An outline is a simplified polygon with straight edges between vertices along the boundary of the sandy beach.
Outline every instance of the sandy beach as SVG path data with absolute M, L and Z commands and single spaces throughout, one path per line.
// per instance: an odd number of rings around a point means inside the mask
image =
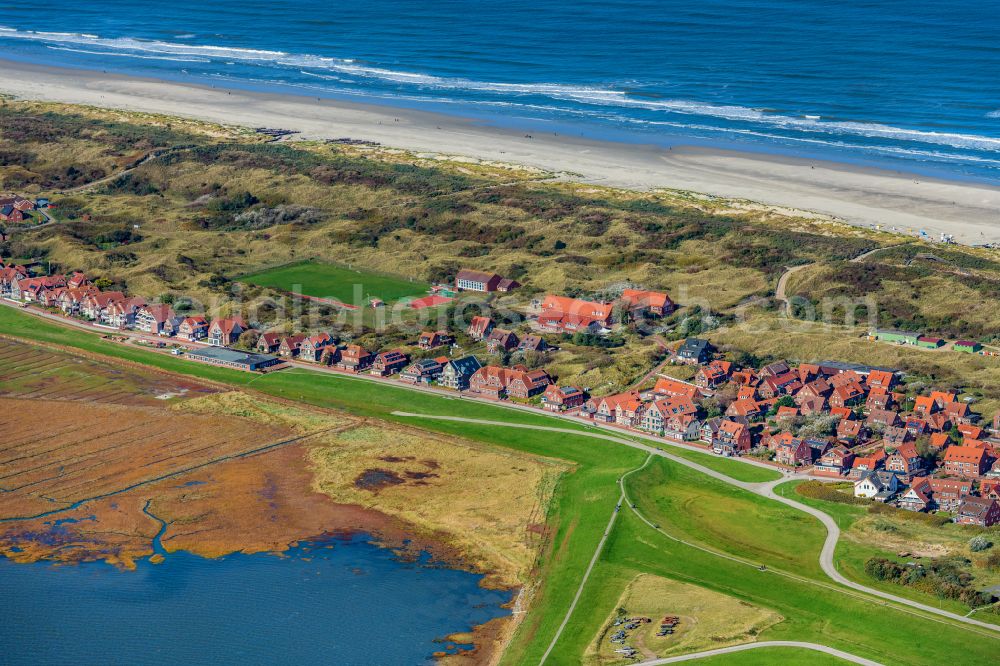
M 185 84 L 80 70 L 62 69 L 0 60 L 0 92 L 23 99 L 80 104 L 157 113 L 250 127 L 265 126 L 299 131 L 305 139 L 354 138 L 412 151 L 519 164 L 561 174 L 574 181 L 641 190 L 670 188 L 818 213 L 855 224 L 915 235 L 920 229 L 936 240 L 941 233 L 952 234 L 957 242 L 968 244 L 1000 243 L 1000 187 L 939 179 L 838 163 L 680 145 L 667 147 L 598 141 L 552 133 L 504 129 L 453 116 L 378 105 Z

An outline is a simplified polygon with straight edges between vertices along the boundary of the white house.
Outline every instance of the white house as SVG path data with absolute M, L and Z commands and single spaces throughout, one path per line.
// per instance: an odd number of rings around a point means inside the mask
M 899 490 L 899 482 L 896 475 L 888 472 L 870 471 L 854 484 L 854 496 L 886 501 L 896 495 Z

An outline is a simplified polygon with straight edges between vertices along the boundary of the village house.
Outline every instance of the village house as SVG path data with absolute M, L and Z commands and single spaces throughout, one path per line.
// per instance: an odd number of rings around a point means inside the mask
M 259 353 L 268 354 L 277 354 L 281 346 L 282 338 L 282 334 L 277 332 L 265 332 L 260 335 L 257 342 L 256 348 Z
M 538 325 L 543 328 L 571 334 L 581 331 L 596 333 L 608 330 L 612 324 L 613 305 L 609 303 L 603 303 L 552 295 L 547 295 L 541 305 L 541 313 L 538 318 Z
M 16 283 L 28 277 L 28 272 L 26 268 L 22 266 L 5 266 L 0 263 L 0 296 L 7 298 L 12 297 L 11 293 Z
M 80 308 L 80 314 L 84 317 L 98 323 L 108 324 L 108 309 L 111 304 L 115 302 L 124 301 L 125 297 L 123 293 L 119 291 L 113 292 L 96 292 L 85 297 L 81 303 Z
M 677 351 L 676 356 L 679 361 L 686 364 L 704 364 L 710 360 L 711 352 L 711 344 L 706 340 L 695 338 L 686 338 Z
M 878 410 L 890 410 L 894 404 L 894 399 L 892 394 L 881 390 L 881 389 L 874 388 L 870 390 L 868 397 L 865 399 L 864 410 L 869 413 Z
M 828 398 L 829 405 L 834 408 L 841 407 L 851 407 L 860 404 L 864 401 L 865 393 L 863 387 L 856 382 L 852 382 L 839 386 L 835 387 Z
M 898 426 L 900 421 L 898 413 L 894 411 L 886 409 L 872 409 L 869 413 L 866 419 L 866 423 L 869 427 L 883 430 Z
M 699 430 L 699 439 L 700 441 L 710 445 L 715 441 L 719 429 L 723 420 L 721 417 L 713 417 L 702 421 Z
M 333 336 L 326 332 L 322 332 L 318 334 L 306 338 L 300 343 L 298 359 L 313 362 L 318 362 L 322 359 L 324 351 L 331 346 L 335 346 L 336 342 Z
M 383 377 L 392 375 L 402 371 L 407 365 L 409 361 L 409 357 L 400 350 L 385 351 L 376 355 L 371 367 L 370 374 Z
M 60 293 L 58 306 L 65 314 L 74 315 L 79 314 L 81 305 L 83 301 L 86 297 L 99 291 L 96 287 L 90 286 L 75 288 L 66 288 Z
M 246 325 L 240 316 L 232 316 L 213 320 L 209 327 L 207 342 L 213 346 L 229 346 L 236 343 L 241 335 L 246 329 Z
M 642 419 L 646 409 L 646 404 L 641 399 L 636 398 L 619 402 L 616 406 L 615 419 L 615 423 L 627 427 L 633 427 L 637 428 L 641 427 Z
M 585 403 L 584 412 L 596 421 L 610 423 L 615 421 L 618 405 L 620 402 L 639 399 L 639 393 L 635 391 L 627 392 L 599 398 L 592 398 Z
M 629 312 L 632 319 L 640 319 L 647 316 L 663 317 L 674 311 L 675 305 L 666 293 L 651 291 L 631 289 L 626 289 L 622 291 L 621 302 Z
M 540 335 L 528 334 L 523 337 L 517 346 L 517 351 L 528 352 L 542 352 L 546 350 L 548 346 L 544 339 Z
M 686 382 L 668 377 L 659 377 L 655 384 L 653 390 L 655 394 L 671 397 L 686 397 L 692 400 L 696 400 L 701 398 L 701 392 L 697 386 Z
M 928 511 L 932 505 L 928 487 L 923 484 L 914 484 L 909 487 L 897 501 L 898 506 L 903 509 L 916 512 Z
M 187 341 L 197 341 L 205 339 L 208 335 L 209 324 L 205 316 L 190 316 L 183 319 L 178 327 L 177 337 Z
M 123 329 L 135 327 L 137 314 L 147 304 L 142 297 L 130 297 L 124 300 L 110 303 L 104 315 L 110 326 Z M 160 335 L 174 335 L 181 320 L 171 312 L 171 316 L 163 324 L 160 330 Z
M 472 318 L 466 332 L 473 340 L 480 341 L 486 338 L 492 331 L 495 325 L 492 319 L 486 316 L 476 316 Z
M 775 453 L 775 461 L 781 464 L 789 466 L 808 465 L 811 461 L 811 450 L 808 444 L 801 438 L 795 436 L 788 432 L 782 432 L 770 437 L 766 442 L 766 446 Z
M 713 389 L 727 382 L 731 376 L 732 368 L 732 363 L 721 360 L 713 360 L 707 366 L 700 367 L 695 377 L 695 383 L 698 387 L 706 389 Z
M 883 502 L 889 501 L 899 492 L 900 486 L 898 478 L 895 474 L 882 471 L 869 471 L 854 484 L 854 496 L 877 500 Z
M 372 365 L 374 358 L 373 354 L 359 345 L 351 344 L 342 350 L 339 360 L 336 362 L 335 367 L 341 370 L 355 374 L 364 372 Z
M 488 353 L 493 354 L 498 354 L 504 352 L 508 352 L 516 349 L 520 341 L 518 337 L 514 332 L 507 330 L 495 328 L 486 339 L 487 349 Z
M 916 445 L 910 441 L 901 445 L 894 451 L 887 456 L 885 463 L 885 469 L 901 476 L 904 480 L 908 481 L 914 477 L 920 475 L 924 470 L 924 462 L 917 451 Z
M 467 390 L 470 386 L 470 381 L 473 375 L 482 367 L 478 359 L 471 354 L 461 358 L 448 360 L 443 365 L 441 375 L 438 382 L 441 386 L 455 390 L 462 391 Z
M 418 339 L 418 347 L 423 350 L 428 350 L 453 343 L 454 339 L 445 329 L 432 332 L 425 332 L 421 333 Z
M 675 414 L 670 414 L 665 421 L 663 435 L 670 438 L 686 441 L 694 441 L 700 438 L 701 430 L 701 423 L 694 413 L 677 413 Z
M 972 493 L 972 483 L 967 480 L 946 479 L 931 477 L 919 477 L 912 483 L 911 488 L 919 491 L 929 502 L 924 509 L 935 508 L 946 511 L 953 511 L 957 509 L 963 499 Z M 914 507 L 903 507 L 919 510 Z M 917 504 L 914 499 L 913 504 Z
M 842 419 L 837 423 L 836 434 L 838 441 L 849 444 L 853 444 L 858 441 L 861 435 L 863 424 L 859 421 Z
M 864 456 L 857 455 L 852 462 L 851 468 L 848 473 L 848 477 L 856 480 L 865 476 L 868 472 L 880 470 L 883 467 L 886 456 L 884 449 L 879 449 L 869 454 Z
M 429 385 L 440 376 L 443 369 L 442 359 L 420 359 L 406 367 L 401 373 L 399 379 L 407 383 Z
M 729 420 L 723 420 L 720 425 L 712 444 L 713 451 L 718 454 L 729 455 L 738 455 L 749 451 L 752 447 L 752 437 L 749 429 L 745 424 Z
M 152 334 L 169 336 L 175 334 L 174 324 L 175 314 L 170 304 L 161 303 L 143 306 L 135 312 L 135 329 Z
M 856 455 L 842 444 L 838 444 L 827 450 L 814 464 L 814 473 L 832 476 L 843 476 L 851 466 Z
M 26 277 L 12 283 L 11 287 L 10 298 L 28 303 L 37 301 L 40 294 L 48 290 L 66 286 L 64 277 L 60 275 L 52 275 L 54 276 L 33 277 Z
M 541 401 L 544 409 L 553 412 L 562 412 L 578 408 L 582 406 L 586 399 L 586 395 L 580 388 L 572 386 L 558 386 L 554 384 L 550 384 L 545 390 L 542 396 Z
M 470 391 L 496 399 L 502 399 L 506 397 L 526 399 L 543 392 L 552 381 L 544 370 L 537 370 L 529 371 L 523 366 L 519 365 L 512 368 L 505 368 L 498 366 L 485 366 L 478 369 L 470 379 Z
M 298 356 L 301 350 L 301 345 L 307 336 L 304 334 L 294 334 L 283 337 L 279 345 L 278 355 L 287 358 L 294 358 Z
M 994 499 L 970 496 L 962 500 L 955 515 L 954 522 L 958 524 L 985 527 L 992 527 L 1000 522 L 1000 506 Z
M 977 479 L 983 475 L 989 467 L 987 452 L 981 448 L 966 446 L 950 446 L 945 451 L 943 466 L 946 474 L 963 478 Z
M 733 401 L 726 409 L 725 414 L 728 418 L 746 424 L 752 423 L 762 420 L 764 413 L 757 401 L 747 399 Z

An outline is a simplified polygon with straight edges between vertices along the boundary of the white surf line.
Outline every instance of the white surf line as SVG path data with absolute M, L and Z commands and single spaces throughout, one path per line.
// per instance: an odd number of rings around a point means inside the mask
M 620 511 L 619 508 L 625 499 L 625 492 L 623 482 L 624 478 L 645 468 L 651 462 L 653 455 L 649 454 L 641 466 L 627 472 L 618 480 L 621 488 L 621 493 L 616 506 L 612 513 L 607 526 L 586 569 L 572 601 L 561 623 L 541 659 L 538 666 L 544 664 L 555 647 L 570 619 L 582 595 L 584 588 L 609 536 Z
M 739 481 L 724 474 L 677 456 L 672 455 L 655 447 L 642 444 L 636 441 L 603 434 L 562 428 L 449 416 L 428 415 L 399 411 L 393 411 L 394 416 L 443 420 L 580 435 L 614 442 L 664 457 L 726 483 L 782 503 L 814 516 L 827 528 L 827 535 L 820 557 L 821 569 L 834 581 L 849 588 L 902 605 L 965 624 L 989 630 L 992 638 L 1000 632 L 1000 626 L 981 621 L 862 585 L 849 580 L 837 571 L 833 563 L 834 550 L 841 534 L 835 520 L 822 511 L 776 494 L 773 490 L 775 486 L 789 479 L 780 478 L 770 482 L 754 483 Z M 924 615 L 914 614 L 929 620 L 935 620 Z M 893 607 L 897 610 L 907 612 L 904 608 Z M 663 444 L 672 445 L 669 441 L 664 440 Z
M 880 663 L 833 648 L 814 643 L 791 641 L 765 641 L 722 648 L 672 657 L 662 658 L 640 662 L 637 666 L 657 666 L 740 652 L 757 649 L 781 647 L 805 649 L 823 653 L 840 658 L 846 661 L 867 666 L 882 666 Z

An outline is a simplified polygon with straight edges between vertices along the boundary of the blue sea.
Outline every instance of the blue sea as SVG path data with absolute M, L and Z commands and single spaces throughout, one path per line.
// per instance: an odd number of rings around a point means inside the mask
M 808 156 L 963 178 L 1000 180 L 1000 3 L 995 0 L 852 0 L 836 3 L 825 0 L 549 0 L 443 0 L 423 2 L 408 0 L 198 0 L 52 0 L 42 3 L 0 0 L 0 57 L 163 78 L 408 106 L 462 115 L 501 125 L 572 132 L 590 137 L 674 145 L 692 144 Z
M 434 663 L 433 653 L 461 648 L 443 640 L 445 636 L 509 613 L 500 607 L 511 595 L 478 587 L 481 576 L 427 565 L 426 559 L 414 563 L 400 562 L 390 551 L 372 546 L 364 535 L 306 543 L 283 554 L 237 554 L 211 560 L 182 552 L 168 554 L 161 565 L 140 561 L 136 571 L 123 571 L 101 562 L 59 566 L 43 563 L 19 564 L 0 558 L 0 585 L 4 606 L 0 629 L 0 663 L 5 666 L 73 664 L 83 666 L 182 664 L 320 664 L 357 665 Z

